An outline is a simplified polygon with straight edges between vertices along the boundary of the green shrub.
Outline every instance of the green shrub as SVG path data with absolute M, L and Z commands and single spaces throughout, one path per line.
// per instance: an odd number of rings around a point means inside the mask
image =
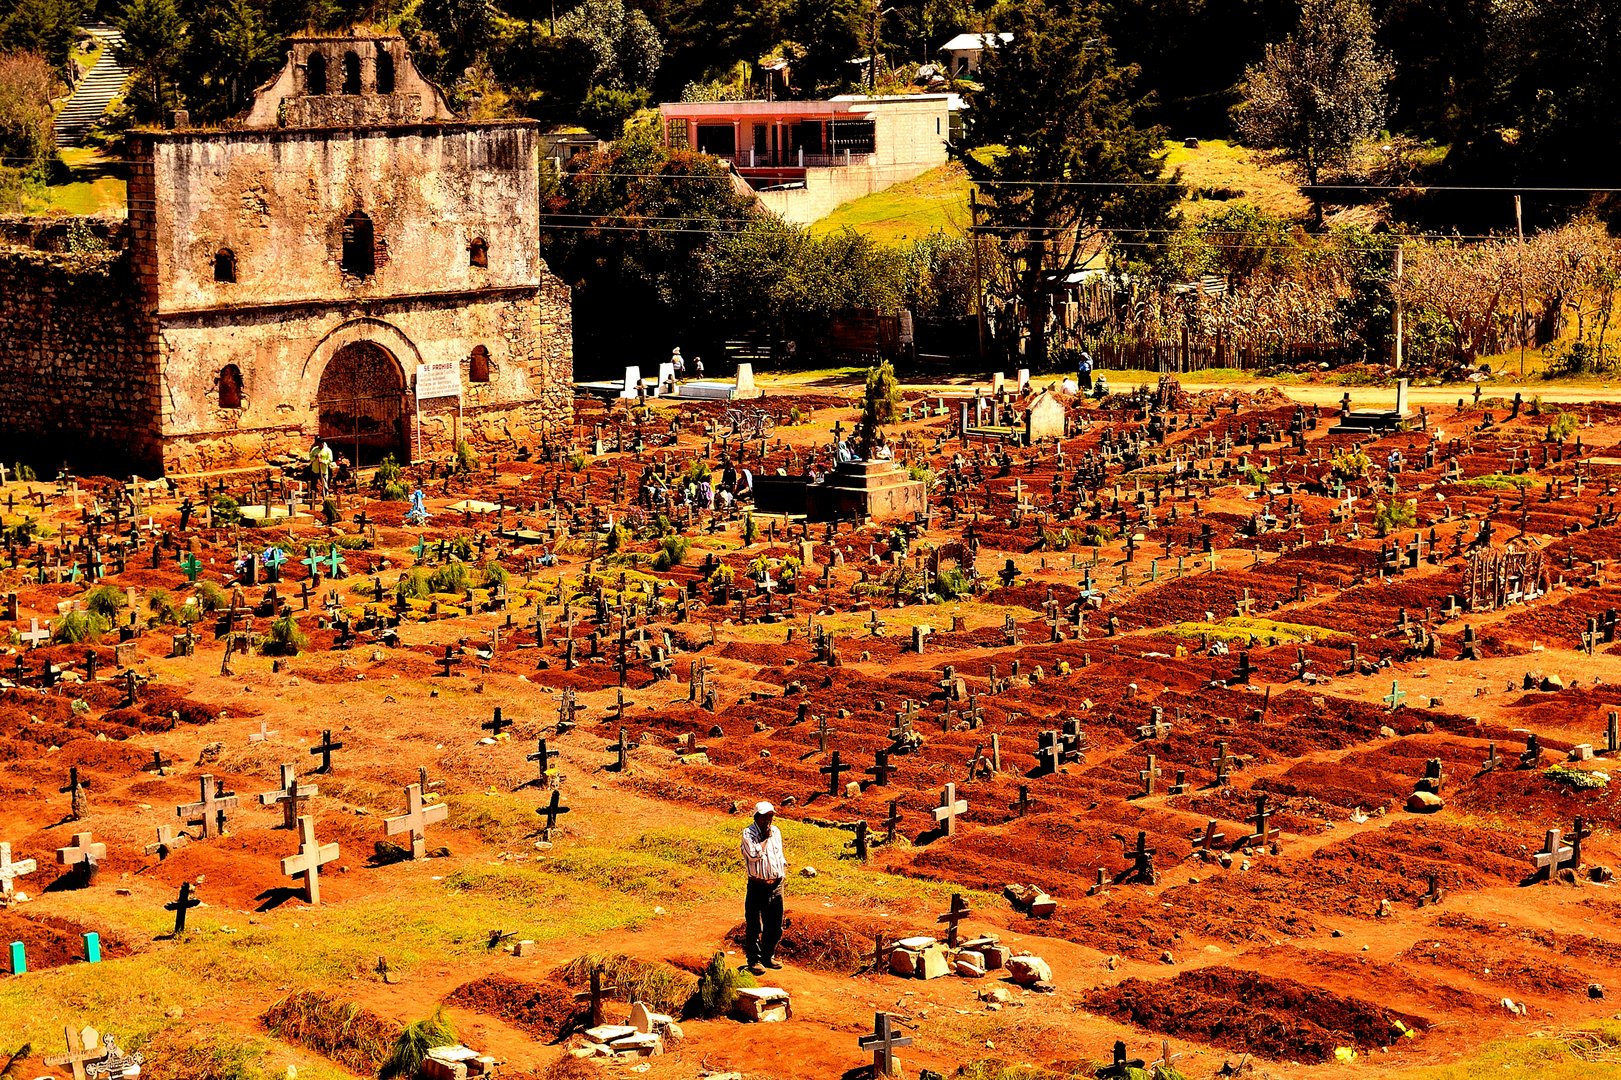
M 789 426 L 799 426 L 803 421 L 803 414 L 798 406 L 795 405 L 790 407 L 789 420 Z
M 397 483 L 387 483 L 380 488 L 378 494 L 380 500 L 387 502 L 402 502 L 407 500 L 409 495 L 404 485 Z
M 493 590 L 507 585 L 510 580 L 510 574 L 500 563 L 492 559 L 486 561 L 481 569 L 482 580 L 485 587 Z
M 229 597 L 221 586 L 213 582 L 207 581 L 198 581 L 196 585 L 194 591 L 198 609 L 204 613 L 211 613 L 222 609 L 228 605 Z
M 1366 452 L 1349 450 L 1338 452 L 1331 461 L 1332 475 L 1343 481 L 1352 481 L 1364 477 L 1372 464 Z
M 151 625 L 172 625 L 180 622 L 180 614 L 171 595 L 167 590 L 156 588 L 149 591 L 147 598 L 148 608 L 152 614 Z
M 1101 523 L 1094 523 L 1087 526 L 1085 538 L 1087 545 L 1096 547 L 1111 542 L 1117 535 L 1116 530 L 1111 526 Z
M 1267 482 L 1267 477 L 1258 467 L 1252 464 L 1245 467 L 1240 474 L 1243 482 L 1262 488 Z
M 61 644 L 97 643 L 108 628 L 108 621 L 100 615 L 89 611 L 71 611 L 58 618 L 52 628 L 52 641 Z
M 90 590 L 85 599 L 86 609 L 102 617 L 110 624 L 116 621 L 120 612 L 127 604 L 127 598 L 123 590 L 111 585 L 101 585 Z
M 212 505 L 213 518 L 216 525 L 228 525 L 239 524 L 242 520 L 239 503 L 231 496 L 222 493 L 213 498 Z
M 1043 529 L 1041 535 L 1042 544 L 1044 549 L 1050 551 L 1061 551 L 1068 550 L 1073 542 L 1073 536 L 1069 529 L 1066 527 L 1056 532 L 1050 529 Z
M 707 462 L 693 458 L 687 465 L 678 480 L 678 485 L 683 489 L 690 484 L 698 484 L 711 477 L 712 472 Z
M 455 442 L 455 466 L 457 473 L 473 473 L 478 467 L 480 459 L 478 453 L 465 439 Z
M 583 450 L 576 449 L 570 455 L 568 459 L 569 464 L 572 470 L 576 472 L 582 471 L 587 467 L 588 459 Z
M 669 565 L 679 565 L 683 563 L 689 554 L 691 542 L 689 538 L 677 535 L 663 537 L 660 541 L 661 554 L 665 555 Z
M 1609 779 L 1607 773 L 1579 769 L 1563 764 L 1558 764 L 1545 769 L 1543 773 L 1544 777 L 1553 782 L 1563 784 L 1576 789 L 1596 789 L 1606 787 Z
M 1380 536 L 1382 537 L 1397 529 L 1410 527 L 1416 522 L 1416 504 L 1413 500 L 1376 503 L 1374 522 Z
M 735 579 L 735 572 L 730 565 L 719 563 L 709 575 L 709 580 L 712 585 L 731 585 Z
M 419 566 L 413 567 L 401 574 L 394 589 L 395 596 L 400 600 L 420 599 L 424 600 L 429 598 L 433 592 L 430 575 L 427 569 Z
M 445 1017 L 441 1005 L 430 1017 L 407 1025 L 400 1034 L 391 1053 L 379 1071 L 379 1080 L 411 1080 L 416 1077 L 430 1049 L 457 1044 L 459 1040 L 454 1028 Z
M 694 1006 L 696 1015 L 707 1018 L 718 1018 L 728 1015 L 736 1002 L 738 989 L 759 985 L 748 972 L 735 970 L 724 954 L 716 952 L 700 976 Z
M 745 546 L 752 545 L 756 540 L 759 531 L 751 513 L 745 515 L 742 527 L 742 538 Z
M 1577 417 L 1573 414 L 1561 411 L 1556 417 L 1553 423 L 1548 426 L 1546 434 L 1548 441 L 1562 442 L 1570 437 L 1576 430 L 1579 425 Z
M 409 497 L 402 479 L 403 471 L 391 453 L 379 463 L 373 477 L 373 485 L 381 500 L 392 502 L 404 501 Z
M 607 535 L 605 545 L 607 552 L 611 554 L 620 552 L 632 540 L 631 530 L 622 523 L 616 522 L 609 531 Z
M 429 579 L 430 590 L 435 593 L 448 593 L 460 595 L 472 587 L 474 583 L 472 574 L 466 563 L 459 561 L 452 561 L 433 570 Z
M 921 462 L 914 462 L 908 466 L 908 474 L 910 479 L 920 482 L 927 486 L 931 485 L 934 477 L 933 471 Z
M 960 567 L 948 567 L 936 576 L 935 587 L 936 593 L 944 599 L 951 600 L 969 596 L 972 592 L 972 585 L 970 576 Z
M 650 563 L 650 567 L 654 573 L 661 573 L 666 572 L 670 569 L 672 564 L 668 551 L 661 547 L 654 555 Z
M 297 655 L 308 647 L 308 639 L 298 626 L 292 616 L 288 614 L 280 617 L 271 622 L 265 635 L 260 642 L 260 652 L 269 655 Z
M 331 543 L 341 550 L 351 551 L 364 549 L 369 542 L 365 536 L 357 534 L 340 534 L 333 537 Z
M 325 498 L 322 503 L 321 512 L 323 523 L 330 527 L 338 524 L 341 518 L 336 502 L 330 498 Z

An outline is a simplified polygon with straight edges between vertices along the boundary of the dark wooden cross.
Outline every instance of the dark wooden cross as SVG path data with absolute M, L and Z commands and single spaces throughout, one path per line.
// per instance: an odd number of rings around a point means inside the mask
M 1242 846 L 1248 847 L 1270 843 L 1279 835 L 1276 826 L 1269 827 L 1270 814 L 1267 806 L 1268 796 L 1264 793 L 1256 796 L 1256 812 L 1247 820 L 1255 826 L 1255 832 L 1243 839 Z
M 589 1016 L 592 1027 L 601 1027 L 605 1022 L 603 1000 L 605 995 L 618 990 L 617 985 L 603 986 L 603 968 L 599 965 L 593 967 L 590 972 L 590 985 L 589 990 L 575 994 L 575 1000 L 582 1002 L 589 1001 Z
M 172 911 L 175 915 L 173 931 L 173 935 L 177 937 L 186 932 L 187 910 L 201 905 L 201 901 L 195 898 L 192 893 L 192 882 L 186 881 L 181 884 L 177 898 L 165 905 L 165 910 Z
M 1152 884 L 1156 878 L 1152 859 L 1158 850 L 1146 847 L 1146 831 L 1138 830 L 1135 848 L 1128 847 L 1124 838 L 1120 837 L 1124 855 L 1131 862 L 1124 876 L 1124 881 Z
M 321 756 L 322 764 L 314 771 L 324 774 L 331 773 L 331 752 L 344 748 L 344 742 L 332 742 L 330 729 L 323 730 L 323 738 L 322 742 L 308 751 L 311 756 Z
M 899 799 L 894 799 L 889 802 L 885 821 L 886 833 L 886 843 L 893 844 L 900 823 L 899 808 Z
M 1230 771 L 1235 759 L 1228 754 L 1228 744 L 1226 740 L 1218 740 L 1216 743 L 1217 755 L 1209 761 L 1215 772 L 1213 786 L 1222 787 L 1228 784 L 1230 777 Z
M 142 766 L 142 771 L 149 771 L 161 774 L 166 769 L 174 764 L 173 759 L 164 759 L 160 750 L 154 749 L 152 753 L 152 760 Z
M 203 838 L 216 838 L 225 832 L 228 812 L 237 809 L 239 798 L 233 793 L 224 792 L 220 783 L 209 773 L 199 777 L 200 796 L 197 802 L 176 806 L 176 816 L 186 823 L 200 822 Z
M 829 775 L 829 782 L 828 795 L 839 795 L 839 776 L 850 767 L 842 762 L 839 751 L 833 751 L 829 765 L 820 767 L 819 772 Z
M 550 835 L 557 825 L 557 816 L 570 812 L 571 808 L 561 804 L 561 793 L 554 789 L 550 801 L 547 805 L 537 808 L 536 813 L 546 818 L 546 823 L 543 829 L 544 835 L 549 839 Z
M 615 767 L 617 771 L 622 772 L 626 771 L 628 764 L 628 751 L 638 745 L 627 741 L 625 729 L 622 724 L 618 730 L 618 736 L 616 742 L 608 745 L 605 749 L 616 753 L 617 757 Z
M 1125 1045 L 1123 1041 L 1116 1041 L 1113 1050 L 1113 1062 L 1098 1069 L 1096 1076 L 1100 1078 L 1110 1078 L 1110 1080 L 1125 1080 L 1129 1075 L 1129 1070 L 1142 1070 L 1146 1064 L 1143 1059 L 1128 1059 Z
M 553 749 L 549 749 L 546 738 L 539 738 L 536 752 L 526 756 L 526 760 L 537 762 L 538 775 L 536 782 L 537 786 L 545 788 L 550 786 L 549 772 L 551 759 L 558 757 L 559 752 Z
M 857 1040 L 860 1051 L 873 1053 L 872 1077 L 877 1080 L 896 1076 L 898 1069 L 894 1053 L 897 1048 L 912 1046 L 913 1040 L 909 1037 L 896 1035 L 893 1030 L 891 1015 L 885 1012 L 875 1012 L 874 1034 L 862 1036 Z
M 68 785 L 58 790 L 61 793 L 70 795 L 70 820 L 79 821 L 85 809 L 84 792 L 88 790 L 89 784 L 80 780 L 77 767 L 73 765 L 70 769 L 70 775 Z
M 277 790 L 261 793 L 259 797 L 261 804 L 265 806 L 282 805 L 284 812 L 283 828 L 296 832 L 298 819 L 302 814 L 302 803 L 320 792 L 316 785 L 298 783 L 294 764 L 281 764 L 280 769 L 281 787 Z
M 1194 846 L 1191 854 L 1205 860 L 1214 860 L 1217 856 L 1219 845 L 1225 841 L 1225 833 L 1219 830 L 1216 819 L 1209 819 L 1204 829 L 1194 829 L 1189 836 Z
M 970 908 L 959 893 L 952 893 L 949 911 L 936 917 L 936 923 L 947 924 L 947 944 L 954 949 L 958 945 L 959 933 L 959 923 L 971 914 Z
M 446 645 L 443 657 L 438 661 L 443 669 L 441 676 L 448 679 L 452 674 L 452 669 L 457 660 L 454 654 L 454 646 Z
M 494 737 L 499 738 L 506 730 L 512 726 L 513 722 L 503 717 L 502 707 L 495 707 L 492 719 L 481 724 L 481 729 L 491 731 Z
M 877 786 L 888 786 L 889 778 L 899 771 L 899 767 L 891 764 L 889 749 L 876 749 L 874 765 L 865 770 L 873 775 Z

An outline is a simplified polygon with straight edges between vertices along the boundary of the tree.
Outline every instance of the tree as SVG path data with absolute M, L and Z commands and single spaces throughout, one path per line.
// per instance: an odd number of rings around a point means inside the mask
M 648 87 L 656 74 L 663 55 L 663 39 L 644 12 L 626 6 L 623 0 L 586 0 L 558 21 L 558 35 L 587 54 L 588 86 L 601 86 L 611 90 L 624 91 Z M 581 88 L 580 98 L 584 98 L 586 88 Z
M 272 31 L 261 8 L 252 0 L 211 0 L 189 21 L 206 31 L 192 37 L 181 67 L 188 90 L 187 99 L 194 120 L 219 121 L 239 111 L 249 103 L 253 89 L 272 73 L 278 58 L 278 36 Z
M 118 22 L 124 39 L 117 49 L 117 61 L 135 72 L 135 83 L 130 96 L 136 118 L 158 122 L 167 110 L 180 104 L 179 93 L 170 94 L 168 87 L 186 49 L 188 30 L 173 0 L 128 0 Z
M 49 63 L 39 52 L 18 52 L 0 54 L 0 169 L 13 168 L 20 173 L 41 173 L 54 152 L 52 101 L 59 84 Z
M 1047 288 L 1047 274 L 1072 270 L 1101 250 L 1104 237 L 1112 231 L 1136 232 L 1167 226 L 1182 189 L 1176 179 L 1163 177 L 1163 131 L 1137 122 L 1142 102 L 1131 94 L 1136 69 L 1119 65 L 1102 33 L 1095 8 L 1049 7 L 1044 0 L 1019 0 L 1004 26 L 1014 39 L 985 54 L 981 67 L 982 88 L 974 93 L 966 118 L 965 151 L 959 153 L 982 202 L 981 232 L 1001 247 L 1007 266 L 1015 321 L 1029 333 L 1025 360 L 1038 369 L 1047 363 L 1051 298 Z
M 6 5 L 0 3 L 0 40 L 0 49 L 40 53 L 58 73 L 66 73 L 78 26 L 86 13 L 84 0 L 18 0 L 8 11 Z
M 1342 159 L 1357 142 L 1378 133 L 1386 115 L 1386 86 L 1392 68 L 1375 44 L 1373 21 L 1364 0 L 1303 0 L 1301 20 L 1294 33 L 1267 47 L 1262 62 L 1245 70 L 1244 100 L 1234 115 L 1241 136 L 1255 146 L 1279 150 L 1304 171 L 1313 204 L 1313 222 L 1320 228 L 1323 222 L 1322 199 L 1317 187 L 1323 166 Z

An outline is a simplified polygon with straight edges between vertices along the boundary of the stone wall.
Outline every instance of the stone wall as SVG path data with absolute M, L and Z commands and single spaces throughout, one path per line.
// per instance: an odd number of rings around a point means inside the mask
M 101 467 L 115 475 L 156 472 L 159 459 L 156 372 L 150 357 L 150 321 L 134 301 L 129 262 L 125 252 L 71 255 L 4 247 L 0 252 L 0 438 L 0 460 L 29 462 L 44 475 L 68 459 L 84 468 Z

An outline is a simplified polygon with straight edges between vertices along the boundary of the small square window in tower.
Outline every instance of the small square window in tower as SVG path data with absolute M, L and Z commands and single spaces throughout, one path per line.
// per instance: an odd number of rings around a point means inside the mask
M 490 356 L 486 347 L 481 344 L 474 347 L 471 354 L 469 368 L 469 381 L 475 383 L 488 383 L 490 379 Z
M 372 222 L 364 212 L 357 210 L 348 215 L 343 226 L 341 268 L 345 275 L 361 279 L 369 278 L 375 273 L 376 261 L 376 248 Z
M 236 257 L 231 249 L 222 247 L 215 254 L 213 260 L 213 274 L 215 282 L 224 283 L 235 283 L 237 279 L 237 270 Z
M 475 238 L 468 244 L 469 262 L 470 267 L 488 268 L 488 244 L 481 238 Z

